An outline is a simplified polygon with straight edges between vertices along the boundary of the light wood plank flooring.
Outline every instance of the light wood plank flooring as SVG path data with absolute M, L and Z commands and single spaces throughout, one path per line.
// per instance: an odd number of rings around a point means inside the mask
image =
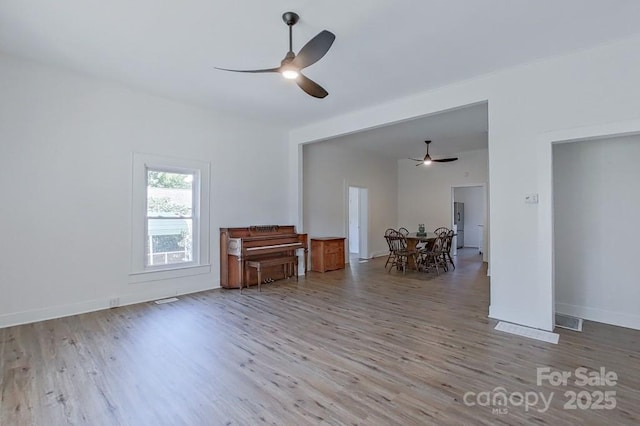
M 241 425 L 264 424 L 295 425 L 315 424 L 400 425 L 450 424 L 638 424 L 640 420 L 640 332 L 586 321 L 583 334 L 562 330 L 559 346 L 493 331 L 496 322 L 487 318 L 490 290 L 485 268 L 474 250 L 461 252 L 456 270 L 438 276 L 416 273 L 384 272 L 384 259 L 355 264 L 343 271 L 312 273 L 298 281 L 282 281 L 244 292 L 217 290 L 181 297 L 179 302 L 162 305 L 147 303 L 0 330 L 0 425 Z M 564 410 L 564 392 L 585 390 L 572 384 L 566 387 L 536 386 L 536 368 L 546 366 L 561 371 L 581 368 L 614 370 L 618 375 L 615 410 Z M 542 413 L 510 405 L 506 414 L 493 413 L 491 407 L 464 405 L 464 393 L 490 391 L 500 386 L 508 392 L 555 392 L 549 411 Z

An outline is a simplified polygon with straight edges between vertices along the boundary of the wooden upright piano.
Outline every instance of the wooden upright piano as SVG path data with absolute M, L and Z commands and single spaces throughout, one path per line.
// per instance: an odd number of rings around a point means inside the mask
M 245 286 L 257 284 L 257 274 L 252 270 L 246 270 L 245 262 L 250 261 L 275 258 L 295 255 L 296 251 L 300 249 L 304 249 L 304 271 L 306 275 L 308 253 L 307 234 L 297 234 L 294 225 L 267 225 L 265 226 L 255 226 L 231 228 L 220 228 L 220 283 L 223 288 L 240 288 L 241 283 Z M 274 267 L 262 271 L 262 276 L 275 280 L 286 278 L 282 268 Z

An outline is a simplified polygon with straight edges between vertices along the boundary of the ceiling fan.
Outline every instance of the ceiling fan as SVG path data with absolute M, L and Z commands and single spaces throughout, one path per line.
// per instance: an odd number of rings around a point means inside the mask
M 427 152 L 423 159 L 418 159 L 412 158 L 410 159 L 419 163 L 415 165 L 417 166 L 424 165 L 428 165 L 432 163 L 433 162 L 450 162 L 458 160 L 458 158 L 456 157 L 437 159 L 432 159 L 429 153 L 429 145 L 430 145 L 432 141 L 428 140 L 424 141 L 427 145 Z
M 335 39 L 335 35 L 329 31 L 323 30 L 302 47 L 296 56 L 292 49 L 292 28 L 299 20 L 299 15 L 293 12 L 287 12 L 282 15 L 282 19 L 289 28 L 289 50 L 286 54 L 279 67 L 265 69 L 247 70 L 240 70 L 221 68 L 216 67 L 216 69 L 233 72 L 254 73 L 280 73 L 284 78 L 288 79 L 295 80 L 299 87 L 309 95 L 318 98 L 323 98 L 327 96 L 329 92 L 316 83 L 302 74 L 301 70 L 312 65 L 322 58 L 329 50 Z

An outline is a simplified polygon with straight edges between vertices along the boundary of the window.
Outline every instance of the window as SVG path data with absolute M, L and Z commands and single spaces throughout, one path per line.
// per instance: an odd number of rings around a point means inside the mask
M 135 153 L 133 168 L 132 265 L 131 281 L 146 281 L 209 272 L 209 205 L 208 201 L 209 185 L 209 164 L 197 161 L 175 159 Z
M 194 258 L 193 248 L 194 230 L 196 237 L 198 229 L 193 217 L 194 205 L 193 193 L 195 174 L 186 172 L 180 173 L 157 169 L 147 168 L 147 193 L 146 198 L 147 206 L 145 267 L 150 267 L 154 266 L 187 263 L 193 262 Z

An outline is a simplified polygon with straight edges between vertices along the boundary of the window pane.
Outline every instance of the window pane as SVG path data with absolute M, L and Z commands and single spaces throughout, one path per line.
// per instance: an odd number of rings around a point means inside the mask
M 148 266 L 174 264 L 193 261 L 192 245 L 193 237 L 192 219 L 148 219 L 148 226 L 147 233 L 148 237 L 146 245 L 146 263 Z
M 193 199 L 192 201 L 193 192 L 192 187 L 194 178 L 193 174 L 172 173 L 154 170 L 147 170 L 147 215 L 150 217 L 180 217 L 182 216 L 191 217 L 192 213 Z

